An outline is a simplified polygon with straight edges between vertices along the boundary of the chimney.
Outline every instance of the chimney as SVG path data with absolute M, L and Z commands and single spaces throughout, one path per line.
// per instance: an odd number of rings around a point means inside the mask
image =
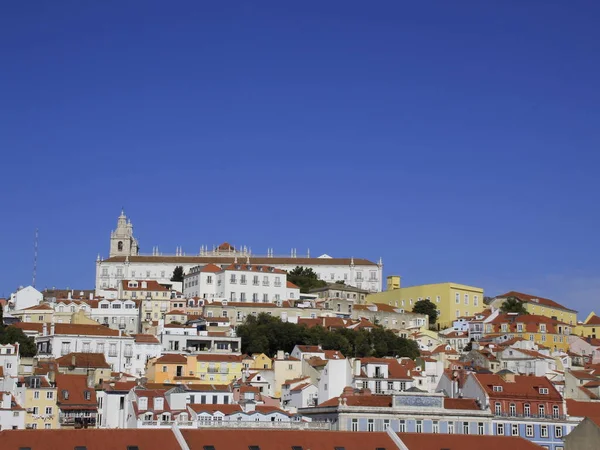
M 72 295 L 71 291 L 69 291 L 67 297 L 68 300 L 71 300 L 72 299 Z
M 94 372 L 88 372 L 87 379 L 87 386 L 89 389 L 93 389 L 95 385 L 94 378 Z
M 283 360 L 284 358 L 284 351 L 282 350 L 278 350 L 277 352 L 276 359 L 279 360 Z
M 11 409 L 11 394 L 7 392 L 3 392 L 2 395 L 2 409 L 9 410 Z
M 507 373 L 502 374 L 501 377 L 505 382 L 510 383 L 515 383 L 515 374 L 506 372 Z
M 360 376 L 361 370 L 361 363 L 360 359 L 355 359 L 353 363 L 354 365 L 353 370 L 354 368 L 354 376 Z
M 71 366 L 76 367 L 76 356 L 73 354 L 71 358 Z
M 90 292 L 89 295 L 89 300 L 93 300 L 93 296 L 94 294 Z

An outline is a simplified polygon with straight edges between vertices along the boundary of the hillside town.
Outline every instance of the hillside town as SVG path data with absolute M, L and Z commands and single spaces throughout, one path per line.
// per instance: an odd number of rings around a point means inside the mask
M 35 448 L 40 438 L 61 448 L 85 448 L 85 442 L 109 439 L 121 448 L 143 448 L 143 442 L 161 442 L 165 449 L 226 449 L 229 438 L 252 450 L 266 448 L 273 439 L 286 449 L 424 449 L 459 448 L 576 450 L 596 448 L 600 431 L 600 317 L 593 312 L 584 317 L 564 303 L 523 292 L 510 291 L 488 298 L 482 288 L 452 281 L 403 287 L 400 276 L 384 276 L 382 258 L 316 256 L 293 249 L 283 257 L 270 248 L 259 256 L 247 245 L 203 245 L 192 254 L 178 247 L 175 254 L 164 254 L 155 246 L 150 254 L 142 254 L 131 223 L 122 211 L 110 236 L 109 254 L 95 258 L 95 286 L 52 288 L 21 287 L 1 301 L 0 342 L 0 440 L 5 448 Z M 313 445 L 315 433 L 324 447 Z M 63 430 L 85 430 L 66 434 Z

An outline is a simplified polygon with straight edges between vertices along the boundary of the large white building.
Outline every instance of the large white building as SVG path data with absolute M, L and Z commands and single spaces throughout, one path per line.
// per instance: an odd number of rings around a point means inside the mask
M 187 274 L 192 267 L 214 264 L 220 267 L 229 266 L 236 263 L 271 266 L 281 270 L 288 271 L 300 266 L 313 269 L 322 280 L 331 282 L 341 280 L 347 285 L 374 292 L 382 291 L 383 265 L 381 259 L 376 263 L 362 258 L 335 258 L 325 254 L 318 257 L 311 257 L 309 252 L 304 256 L 298 256 L 296 249 L 292 249 L 289 256 L 276 256 L 271 248 L 267 250 L 267 255 L 256 255 L 246 246 L 237 249 L 228 243 L 224 243 L 209 250 L 206 246 L 202 246 L 197 254 L 187 254 L 179 247 L 174 255 L 165 255 L 158 252 L 158 247 L 154 247 L 152 253 L 146 255 L 140 254 L 138 242 L 133 235 L 133 226 L 123 212 L 118 218 L 117 227 L 111 234 L 109 258 L 105 259 L 98 257 L 96 265 L 96 289 L 117 288 L 122 279 L 153 280 L 165 284 L 172 284 L 170 279 L 176 266 L 182 266 Z

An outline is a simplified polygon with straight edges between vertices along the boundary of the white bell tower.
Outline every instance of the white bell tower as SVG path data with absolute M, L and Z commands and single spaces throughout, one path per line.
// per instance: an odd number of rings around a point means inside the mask
M 133 226 L 130 220 L 128 220 L 123 210 L 122 210 L 117 222 L 117 228 L 111 232 L 110 247 L 110 257 L 117 256 L 136 256 L 139 252 L 139 246 L 137 241 L 133 235 Z

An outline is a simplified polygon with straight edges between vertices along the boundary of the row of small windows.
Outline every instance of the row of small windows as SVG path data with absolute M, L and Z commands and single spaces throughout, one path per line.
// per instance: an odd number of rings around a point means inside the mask
M 496 435 L 505 435 L 509 431 L 508 424 L 500 423 L 496 423 Z M 552 426 L 548 425 L 539 425 L 539 438 L 549 438 L 549 431 Z M 554 438 L 562 438 L 564 434 L 563 426 L 556 425 L 554 428 Z M 510 424 L 510 436 L 520 436 L 519 424 Z M 525 427 L 525 433 L 526 437 L 534 437 L 534 424 L 527 424 Z
M 472 428 L 470 422 L 447 422 L 446 427 L 447 434 L 453 434 L 458 433 L 467 434 L 471 434 Z M 390 419 L 377 420 L 375 419 L 367 419 L 367 426 L 366 431 L 370 432 L 387 430 L 391 425 Z M 416 420 L 414 423 L 414 430 L 410 430 L 418 433 L 424 433 L 424 420 Z M 403 433 L 407 432 L 409 428 L 407 420 L 398 420 L 398 432 Z M 440 433 L 440 421 L 434 420 L 431 423 L 431 432 L 435 434 Z M 482 422 L 477 422 L 476 434 L 482 435 L 485 434 L 485 424 Z M 351 424 L 351 431 L 363 431 L 365 430 L 359 430 L 359 419 L 352 419 Z M 413 423 L 411 420 L 411 429 Z

